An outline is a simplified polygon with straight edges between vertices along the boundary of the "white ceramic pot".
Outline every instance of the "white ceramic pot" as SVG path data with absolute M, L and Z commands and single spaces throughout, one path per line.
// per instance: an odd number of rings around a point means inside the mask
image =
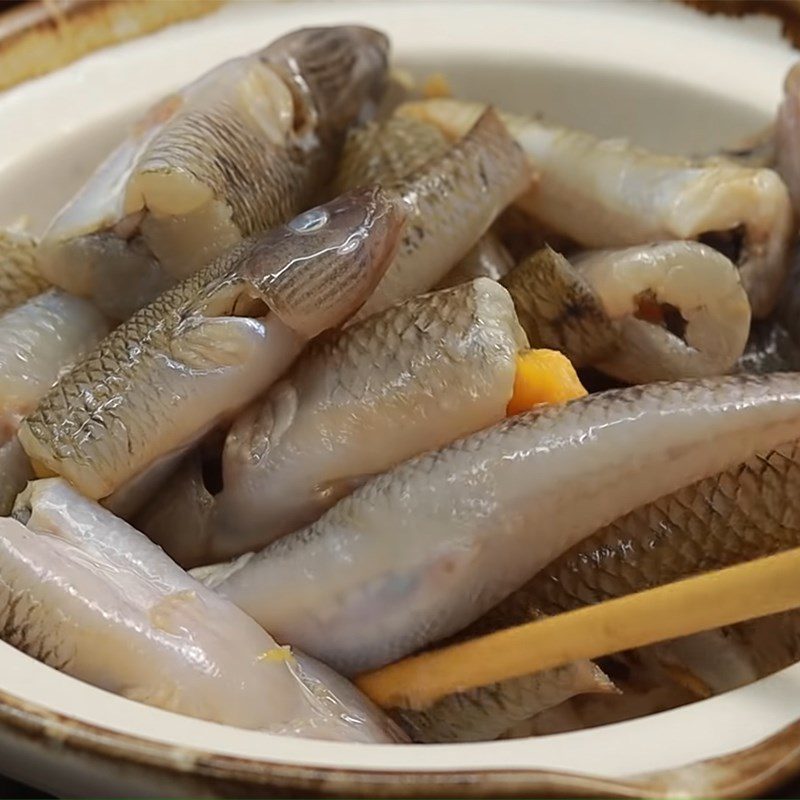
M 609 135 L 625 135 L 645 145 L 672 151 L 706 151 L 754 131 L 771 116 L 779 99 L 782 79 L 794 56 L 772 24 L 707 18 L 691 10 L 658 3 L 565 2 L 555 3 L 245 3 L 228 6 L 218 13 L 91 56 L 63 70 L 0 95 L 0 224 L 26 213 L 37 230 L 114 143 L 127 119 L 149 102 L 220 61 L 255 48 L 293 28 L 313 23 L 362 22 L 390 33 L 397 62 L 420 74 L 439 70 L 450 76 L 455 92 Z M 405 795 L 618 794 L 630 795 L 755 793 L 787 774 L 800 757 L 800 728 L 791 725 L 800 717 L 800 664 L 748 687 L 680 709 L 593 730 L 531 739 L 461 745 L 377 746 L 304 741 L 225 727 L 161 711 L 114 696 L 53 671 L 0 643 L 0 771 L 61 795 L 262 795 L 269 792 Z

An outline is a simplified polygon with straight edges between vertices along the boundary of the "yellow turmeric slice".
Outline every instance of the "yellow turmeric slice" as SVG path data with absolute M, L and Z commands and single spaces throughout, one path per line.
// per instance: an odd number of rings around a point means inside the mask
M 587 391 L 582 385 L 569 359 L 560 352 L 546 349 L 535 349 L 520 353 L 517 357 L 517 368 L 512 396 L 507 407 L 507 414 L 512 415 L 527 411 L 537 404 L 548 403 L 560 403 L 587 395 Z

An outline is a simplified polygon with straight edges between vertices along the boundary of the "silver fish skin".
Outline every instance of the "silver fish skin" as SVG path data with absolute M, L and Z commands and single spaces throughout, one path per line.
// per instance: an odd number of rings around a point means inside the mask
M 288 373 L 266 395 L 238 417 L 227 436 L 222 461 L 222 490 L 212 498 L 203 488 L 197 461 L 166 487 L 166 495 L 153 498 L 143 516 L 141 529 L 185 566 L 213 563 L 258 548 L 311 522 L 370 477 L 418 453 L 438 447 L 503 419 L 513 391 L 517 353 L 528 346 L 507 291 L 491 280 L 479 279 L 469 284 L 413 298 L 353 325 L 337 335 L 314 342 Z
M 769 169 L 752 169 L 718 160 L 703 165 L 682 157 L 653 154 L 621 140 L 600 140 L 587 133 L 550 126 L 525 115 L 501 114 L 501 118 L 526 152 L 538 173 L 536 188 L 517 200 L 535 219 L 589 249 L 615 248 L 666 240 L 699 239 L 729 252 L 739 269 L 755 318 L 767 317 L 777 301 L 788 267 L 788 251 L 793 231 L 792 209 L 788 191 L 777 173 Z M 405 104 L 395 113 L 438 124 L 452 139 L 464 134 L 487 106 L 448 98 Z
M 309 527 L 280 539 L 249 559 L 242 559 L 216 588 L 282 640 L 316 656 L 347 676 L 378 667 L 450 635 L 476 620 L 576 542 L 631 510 L 746 459 L 754 452 L 795 438 L 800 432 L 800 376 L 794 373 L 765 376 L 737 376 L 645 385 L 595 394 L 563 405 L 520 414 L 435 452 L 422 455 L 364 484 Z
M 88 302 L 55 289 L 51 289 L 0 315 L 0 442 L 6 441 L 15 434 L 24 417 L 34 411 L 40 400 L 57 381 L 62 374 L 94 348 L 110 329 L 104 317 Z
M 309 339 L 349 317 L 371 293 L 395 253 L 405 219 L 403 210 L 378 188 L 358 190 L 302 214 L 284 226 L 242 243 L 199 274 L 187 279 L 121 325 L 54 387 L 20 429 L 20 440 L 40 474 L 61 474 L 92 499 L 106 498 L 124 484 L 188 448 L 219 423 L 225 421 L 269 387 L 295 359 Z
M 37 243 L 35 239 L 20 232 L 0 230 L 0 314 L 19 305 L 49 288 L 47 280 L 43 277 L 37 264 L 35 255 Z
M 354 319 L 358 320 L 434 287 L 478 241 L 501 211 L 532 184 L 533 174 L 521 149 L 492 110 L 483 114 L 471 128 L 441 157 L 427 162 L 421 167 L 388 187 L 387 191 L 400 197 L 410 210 L 408 226 L 396 256 L 376 290 Z
M 333 171 L 347 127 L 375 110 L 386 83 L 388 39 L 376 30 L 356 26 L 301 29 L 285 35 L 258 52 L 222 64 L 183 89 L 157 103 L 135 124 L 128 137 L 99 167 L 79 193 L 57 214 L 43 237 L 39 260 L 46 278 L 70 292 L 88 298 L 109 315 L 122 320 L 170 286 L 202 268 L 243 239 L 281 223 L 313 204 Z
M 59 479 L 33 482 L 15 505 L 15 519 L 0 519 L 0 636 L 18 649 L 74 677 L 139 702 L 219 723 L 315 738 L 373 742 L 392 742 L 391 724 L 377 725 L 377 714 L 351 716 L 340 698 L 326 696 L 319 680 L 304 679 L 295 660 L 246 615 L 185 573 L 143 535 Z

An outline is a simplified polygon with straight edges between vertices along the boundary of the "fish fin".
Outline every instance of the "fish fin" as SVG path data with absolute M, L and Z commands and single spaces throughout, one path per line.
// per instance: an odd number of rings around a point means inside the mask
M 221 367 L 233 367 L 245 364 L 252 355 L 253 349 L 257 341 L 263 338 L 264 332 L 263 326 L 259 321 L 242 317 L 235 318 L 207 318 L 190 322 L 181 329 L 170 343 L 170 353 L 173 359 L 192 369 L 205 371 Z

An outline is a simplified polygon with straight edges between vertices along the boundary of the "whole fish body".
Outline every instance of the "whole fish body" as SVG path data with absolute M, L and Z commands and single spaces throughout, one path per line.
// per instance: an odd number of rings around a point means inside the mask
M 401 198 L 410 210 L 408 224 L 397 254 L 377 288 L 356 317 L 360 319 L 435 287 L 479 240 L 502 210 L 531 185 L 533 174 L 521 149 L 494 113 L 488 110 L 443 156 L 425 162 L 422 166 L 387 187 L 387 191 Z
M 316 738 L 389 742 L 397 738 L 368 702 L 347 709 L 335 693 L 327 693 L 319 675 L 304 675 L 292 656 L 243 613 L 185 573 L 146 537 L 59 479 L 33 482 L 16 503 L 15 518 L 0 519 L 0 636 L 18 649 L 74 677 L 142 703 L 220 723 Z
M 501 117 L 535 165 L 539 179 L 534 188 L 519 200 L 534 218 L 585 247 L 598 250 L 675 239 L 700 239 L 729 251 L 740 272 L 755 318 L 765 318 L 776 304 L 788 267 L 788 250 L 793 230 L 792 210 L 788 192 L 778 174 L 769 169 L 752 169 L 719 160 L 702 165 L 680 157 L 656 155 L 617 140 L 599 140 L 589 134 L 546 125 L 530 117 L 502 113 Z M 452 139 L 463 134 L 486 107 L 482 104 L 446 99 L 405 104 L 396 113 L 438 124 Z
M 528 347 L 507 291 L 486 278 L 456 287 L 413 298 L 347 328 L 339 334 L 313 343 L 283 379 L 235 421 L 226 439 L 222 463 L 222 490 L 212 500 L 208 492 L 202 492 L 201 464 L 192 459 L 193 474 L 181 478 L 183 493 L 176 493 L 176 482 L 169 483 L 165 495 L 150 502 L 139 520 L 143 530 L 180 563 L 189 566 L 218 561 L 258 548 L 311 522 L 365 480 L 418 453 L 438 447 L 503 419 L 514 388 L 517 353 Z
M 35 251 L 37 243 L 32 237 L 12 231 L 0 231 L 0 314 L 45 291 L 48 287 L 48 283 L 41 273 L 36 261 Z
M 384 35 L 367 27 L 344 26 L 302 29 L 286 35 L 256 53 L 224 63 L 180 91 L 157 103 L 134 127 L 125 141 L 103 162 L 79 193 L 55 216 L 43 238 L 39 261 L 48 280 L 75 294 L 87 297 L 112 318 L 124 319 L 175 282 L 199 270 L 241 240 L 283 222 L 311 204 L 332 173 L 347 127 L 376 108 L 386 82 L 388 42 Z
M 62 474 L 88 497 L 101 499 L 194 444 L 201 436 L 255 398 L 286 370 L 308 340 L 351 315 L 371 292 L 394 254 L 405 217 L 399 206 L 376 188 L 356 191 L 303 214 L 286 225 L 241 243 L 206 269 L 180 283 L 119 327 L 54 387 L 20 429 L 20 440 L 40 474 Z
M 760 377 L 741 376 L 639 386 L 596 394 L 556 407 L 520 414 L 435 452 L 419 456 L 361 486 L 312 525 L 276 541 L 255 556 L 240 558 L 217 588 L 283 641 L 296 646 L 348 675 L 377 667 L 454 633 L 476 620 L 571 546 L 623 514 L 693 482 L 738 464 L 756 452 L 795 438 L 800 432 L 800 377 L 792 374 Z

